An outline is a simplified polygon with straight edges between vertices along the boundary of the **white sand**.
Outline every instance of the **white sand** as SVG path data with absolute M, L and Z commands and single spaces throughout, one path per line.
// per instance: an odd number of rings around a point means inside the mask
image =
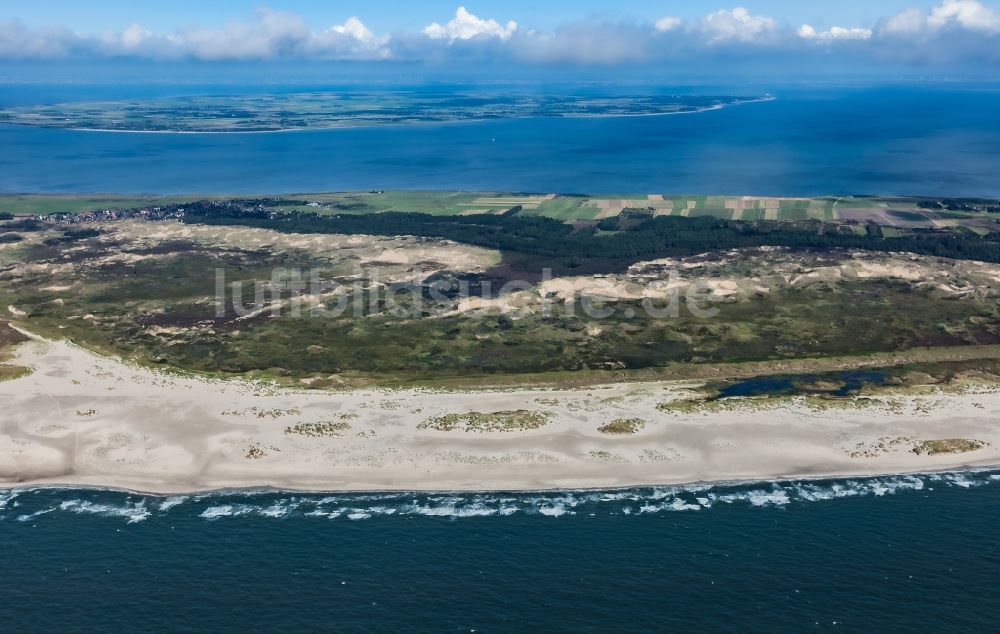
M 683 414 L 660 412 L 655 405 L 686 394 L 685 386 L 677 383 L 623 384 L 572 390 L 538 390 L 446 393 L 429 391 L 358 391 L 343 393 L 280 389 L 262 384 L 185 377 L 144 369 L 95 354 L 68 343 L 35 340 L 18 348 L 19 363 L 36 368 L 34 374 L 0 384 L 0 486 L 54 484 L 107 486 L 162 493 L 234 487 L 263 487 L 321 490 L 420 490 L 576 488 L 717 481 L 895 473 L 1000 464 L 1000 389 L 994 386 L 971 387 L 963 393 L 897 397 L 894 406 L 816 411 L 803 404 L 770 411 L 748 406 L 742 411 Z M 419 423 L 438 414 L 473 411 L 486 412 L 517 409 L 551 412 L 551 423 L 534 431 L 478 433 L 418 430 Z M 914 441 L 964 437 L 990 443 L 989 447 L 963 454 L 923 456 L 911 452 Z M 312 437 L 285 433 L 286 426 L 324 421 L 349 423 L 350 429 L 339 437 Z M 597 429 L 613 419 L 644 418 L 646 427 L 634 435 L 620 437 L 601 434 Z

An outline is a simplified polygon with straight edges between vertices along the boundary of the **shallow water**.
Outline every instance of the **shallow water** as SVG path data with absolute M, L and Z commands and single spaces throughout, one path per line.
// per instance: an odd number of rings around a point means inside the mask
M 798 394 L 806 392 L 821 392 L 830 396 L 845 397 L 867 386 L 883 386 L 888 384 L 889 374 L 879 370 L 860 370 L 836 373 L 789 375 L 772 375 L 741 380 L 721 388 L 713 400 L 734 397 L 773 396 Z M 839 388 L 830 390 L 803 390 L 801 386 L 819 380 L 836 382 L 841 384 Z

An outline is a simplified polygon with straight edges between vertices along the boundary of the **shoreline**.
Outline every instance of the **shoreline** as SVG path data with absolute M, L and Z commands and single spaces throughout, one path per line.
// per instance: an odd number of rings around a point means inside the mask
M 955 474 L 960 475 L 1000 471 L 1000 462 L 985 464 L 966 463 L 956 466 L 926 470 L 891 472 L 867 472 L 809 475 L 756 476 L 742 479 L 710 480 L 679 482 L 637 483 L 609 486 L 602 485 L 570 487 L 532 488 L 362 488 L 336 489 L 284 487 L 275 485 L 256 485 L 187 489 L 146 489 L 125 484 L 105 484 L 68 481 L 62 482 L 39 481 L 20 483 L 0 482 L 0 492 L 59 491 L 110 492 L 161 498 L 184 496 L 207 497 L 233 495 L 261 495 L 274 494 L 340 496 L 380 494 L 385 495 L 474 495 L 478 494 L 535 495 L 549 495 L 565 493 L 609 493 L 648 489 L 669 488 L 683 491 L 722 488 L 752 487 L 764 484 L 821 483 L 845 480 L 869 480 L 885 478 L 920 477 Z
M 556 115 L 532 115 L 517 117 L 474 118 L 434 121 L 424 121 L 348 124 L 340 125 L 252 130 L 140 130 L 95 128 L 68 126 L 40 125 L 15 121 L 2 121 L 7 125 L 43 129 L 66 130 L 81 132 L 138 134 L 228 135 L 249 134 L 267 134 L 374 128 L 431 125 L 473 124 L 491 121 L 504 121 L 522 119 L 586 119 L 652 117 L 694 114 L 723 110 L 729 107 L 768 102 L 778 100 L 773 95 L 758 98 L 695 108 L 681 111 L 625 114 L 578 114 Z
M 874 404 L 817 409 L 796 401 L 761 407 L 758 400 L 739 400 L 718 411 L 677 411 L 660 405 L 691 396 L 690 381 L 616 383 L 578 388 L 539 388 L 450 392 L 426 389 L 326 391 L 286 388 L 262 382 L 177 375 L 94 353 L 74 344 L 35 337 L 17 348 L 14 363 L 34 368 L 32 373 L 0 384 L 6 410 L 0 429 L 0 490 L 39 488 L 111 488 L 162 494 L 262 489 L 316 493 L 385 492 L 504 492 L 594 490 L 877 477 L 971 469 L 986 470 L 1000 466 L 1000 431 L 994 421 L 1000 409 L 1000 385 L 970 385 L 960 390 L 874 397 Z M 470 413 L 533 413 L 544 418 L 540 427 L 443 427 L 435 421 L 462 419 Z M 920 454 L 919 444 L 940 439 L 970 439 L 982 444 L 963 453 Z M 638 420 L 641 429 L 622 436 L 599 431 L 612 420 Z

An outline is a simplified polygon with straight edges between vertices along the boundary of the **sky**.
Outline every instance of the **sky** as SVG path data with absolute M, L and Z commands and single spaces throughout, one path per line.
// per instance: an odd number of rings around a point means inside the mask
M 395 0 L 342 1 L 316 0 L 271 1 L 264 3 L 254 0 L 173 0 L 169 2 L 136 2 L 132 0 L 94 0 L 84 3 L 77 0 L 4 0 L 0 14 L 7 18 L 17 18 L 34 27 L 61 25 L 92 34 L 123 30 L 136 23 L 158 32 L 168 32 L 194 25 L 221 25 L 234 19 L 245 18 L 263 6 L 300 15 L 311 25 L 331 25 L 341 23 L 351 16 L 358 16 L 375 32 L 388 32 L 419 29 L 427 23 L 450 18 L 458 6 L 453 0 L 423 0 L 419 2 Z M 870 26 L 880 17 L 914 7 L 928 9 L 936 3 L 902 0 L 843 0 L 834 2 L 809 0 L 770 0 L 713 6 L 697 1 L 603 0 L 554 0 L 547 2 L 519 0 L 486 0 L 466 2 L 466 8 L 474 14 L 501 20 L 513 19 L 536 28 L 552 29 L 565 22 L 596 16 L 622 20 L 656 20 L 668 14 L 694 20 L 714 9 L 744 6 L 754 12 L 793 22 Z
M 119 0 L 3 0 L 0 10 L 0 63 L 45 62 L 56 64 L 87 60 L 129 60 L 134 62 L 243 63 L 307 61 L 314 62 L 413 63 L 440 68 L 512 67 L 643 68 L 723 67 L 735 60 L 779 67 L 835 67 L 846 71 L 878 68 L 940 69 L 983 76 L 1000 72 L 1000 0 L 738 0 L 734 3 L 723 0 L 574 0 L 570 1 L 472 0 L 463 4 L 450 0 L 343 0 L 255 0 L 142 2 Z

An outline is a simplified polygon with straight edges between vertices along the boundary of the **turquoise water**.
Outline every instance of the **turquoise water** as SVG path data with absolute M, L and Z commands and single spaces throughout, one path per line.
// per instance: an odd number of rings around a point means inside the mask
M 919 194 L 953 196 L 1000 196 L 1000 88 L 956 85 L 945 88 L 930 86 L 857 87 L 833 86 L 774 86 L 687 88 L 709 94 L 775 94 L 777 101 L 747 104 L 704 113 L 651 117 L 574 119 L 521 119 L 466 123 L 256 134 L 132 134 L 0 126 L 0 192 L 270 193 L 383 188 L 462 189 L 578 193 L 671 193 L 800 195 L 851 194 Z M 139 97 L 168 93 L 171 87 L 85 88 L 0 85 L 0 106 L 74 99 Z M 214 92 L 208 88 L 175 87 L 179 90 Z
M 683 488 L 645 488 L 619 491 L 504 494 L 381 494 L 309 495 L 271 492 L 160 497 L 91 490 L 31 490 L 0 494 L 0 619 L 5 631 L 51 630 L 83 632 L 134 629 L 161 631 L 580 631 L 697 629 L 704 632 L 841 631 L 990 631 L 1000 619 L 1000 539 L 1000 472 L 984 472 Z

